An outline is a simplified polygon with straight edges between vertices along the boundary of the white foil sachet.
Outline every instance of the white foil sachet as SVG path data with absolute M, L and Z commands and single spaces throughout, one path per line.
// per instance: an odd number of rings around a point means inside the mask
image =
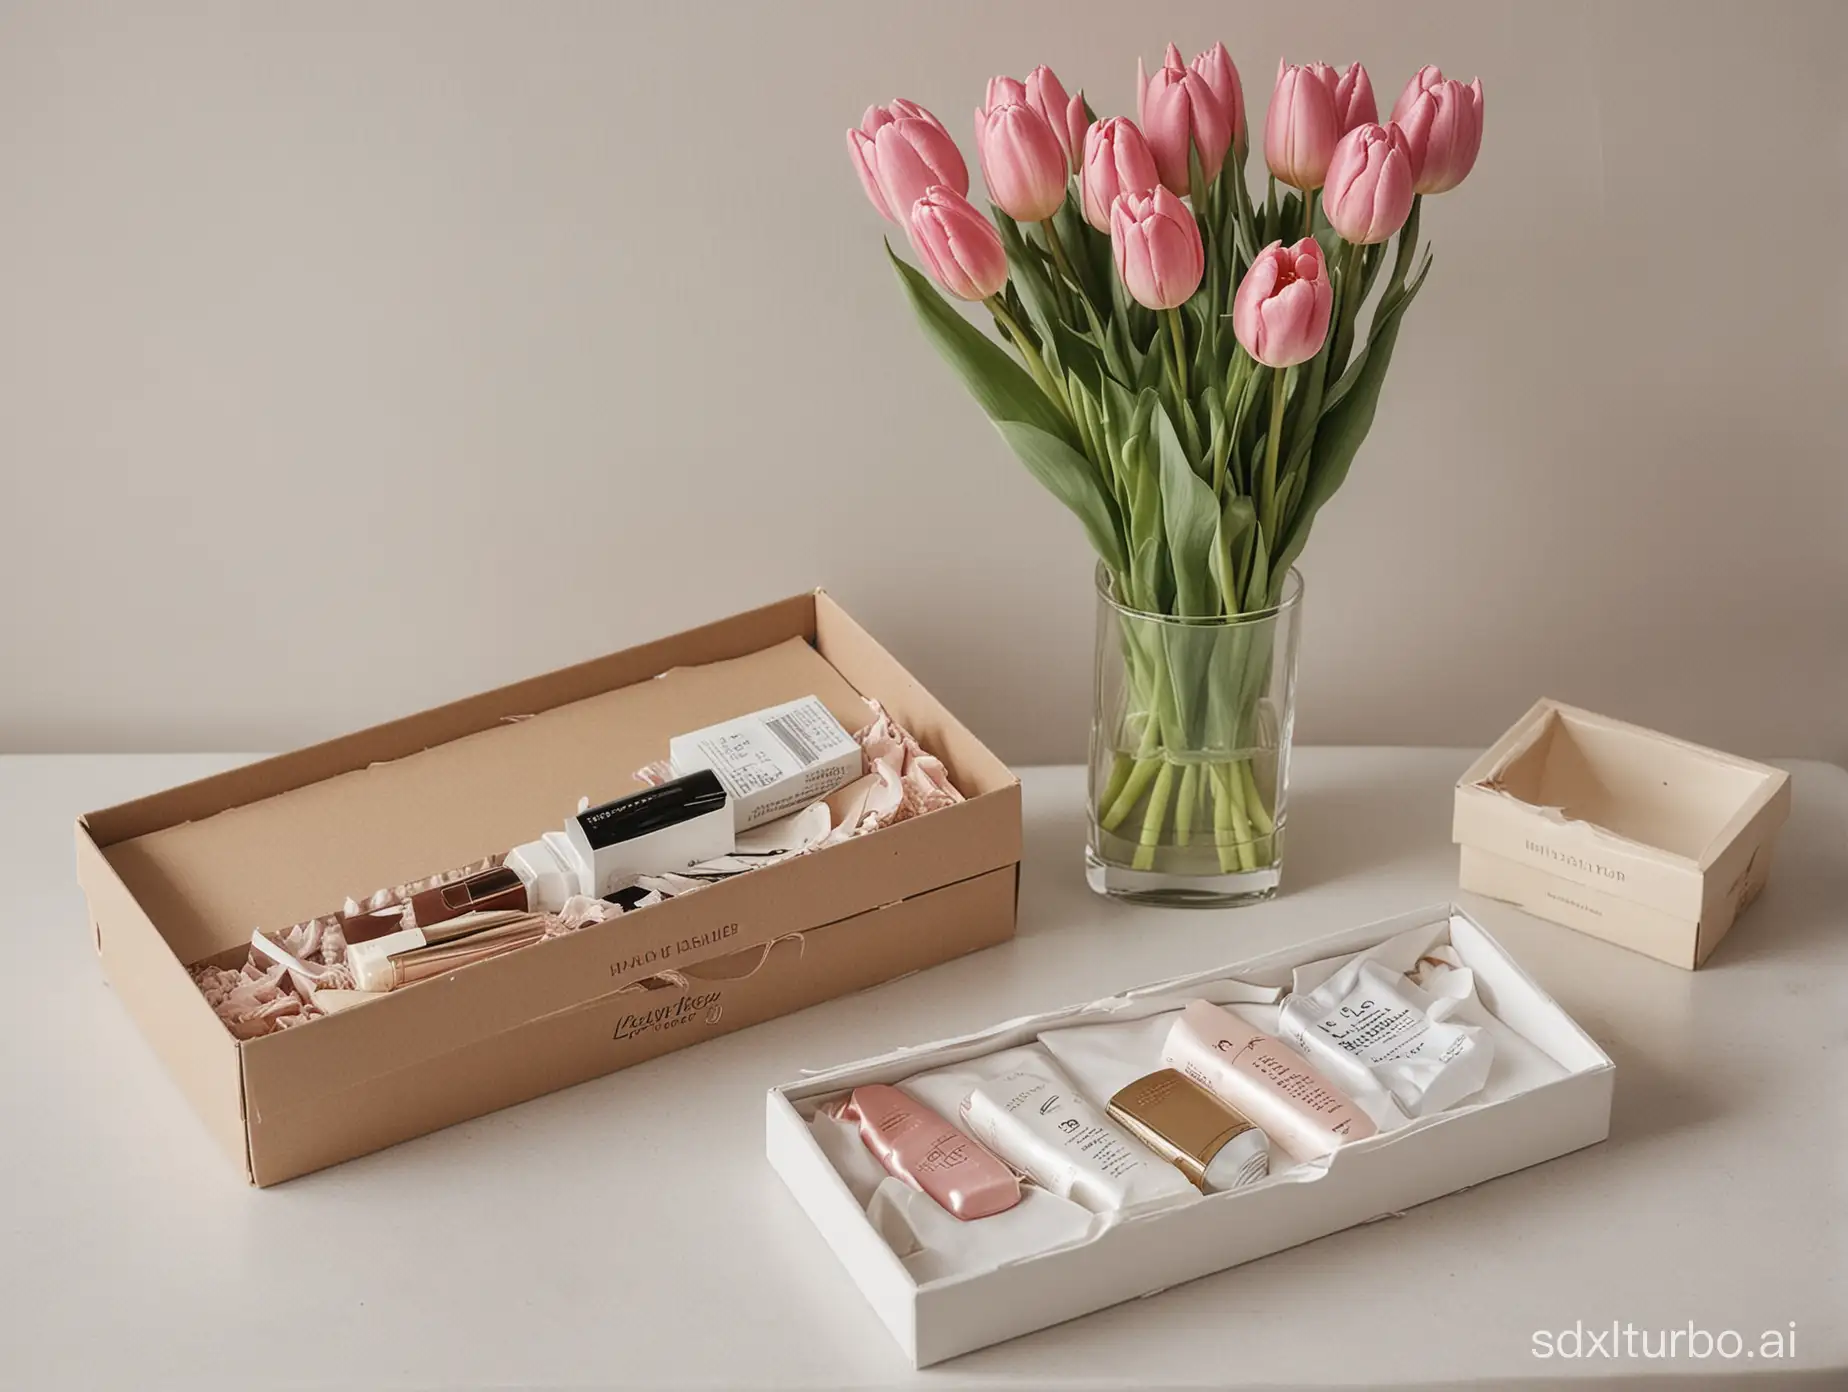
M 1464 996 L 1448 994 L 1436 995 L 1365 953 L 1347 963 L 1309 994 L 1286 996 L 1280 1011 L 1280 1036 L 1341 1084 L 1344 1080 L 1360 1094 L 1373 1086 L 1384 1089 L 1407 1115 L 1417 1117 L 1445 1110 L 1482 1089 L 1494 1058 L 1494 1040 L 1481 1028 L 1449 1020 Z

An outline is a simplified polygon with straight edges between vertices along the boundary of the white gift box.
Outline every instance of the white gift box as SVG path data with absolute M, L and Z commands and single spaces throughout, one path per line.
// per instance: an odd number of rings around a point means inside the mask
M 1454 905 L 1440 905 L 1312 941 L 1266 956 L 1130 990 L 1113 997 L 1002 1023 L 976 1034 L 911 1047 L 830 1069 L 768 1092 L 767 1153 L 772 1164 L 915 1366 L 920 1367 L 1160 1290 L 1361 1224 L 1598 1142 L 1608 1134 L 1614 1072 L 1611 1060 L 1480 925 Z M 868 1220 L 866 1211 L 819 1143 L 810 1121 L 821 1104 L 862 1083 L 897 1083 L 922 1071 L 1033 1041 L 1044 1029 L 1136 1019 L 1173 1009 L 1225 979 L 1288 989 L 1296 969 L 1365 950 L 1421 927 L 1454 948 L 1474 974 L 1480 1002 L 1547 1064 L 1544 1080 L 1486 1088 L 1483 1097 L 1342 1147 L 1324 1166 L 1280 1174 L 1249 1188 L 1206 1195 L 1175 1207 L 1098 1217 L 1092 1233 L 1060 1247 L 921 1282 Z
M 1687 969 L 1699 968 L 1768 881 L 1775 839 L 1790 813 L 1791 792 L 1788 772 L 1543 698 L 1469 768 L 1456 785 L 1453 839 L 1460 845 L 1460 887 L 1517 905 L 1530 913 Z

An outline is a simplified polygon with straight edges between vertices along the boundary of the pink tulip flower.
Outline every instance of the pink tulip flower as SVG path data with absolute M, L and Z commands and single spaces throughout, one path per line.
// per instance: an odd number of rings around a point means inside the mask
M 1272 174 L 1281 182 L 1306 192 L 1322 185 L 1339 135 L 1332 68 L 1326 80 L 1312 66 L 1280 63 L 1278 77 L 1267 115 L 1265 142 L 1266 161 Z
M 1000 292 L 1009 274 L 1004 247 L 996 227 L 955 189 L 940 185 L 931 187 L 909 210 L 909 233 L 914 250 L 936 281 L 954 296 L 971 301 L 983 301 Z
M 1071 173 L 1076 174 L 1081 171 L 1087 125 L 1082 94 L 1069 96 L 1052 70 L 1042 64 L 1028 76 L 1025 86 L 1027 104 L 1040 113 L 1052 128 L 1066 154 Z
M 1126 289 L 1139 303 L 1156 310 L 1174 309 L 1187 301 L 1200 284 L 1204 269 L 1204 251 L 1198 226 L 1191 211 L 1170 188 L 1157 184 L 1149 194 L 1123 193 L 1115 200 L 1111 213 L 1111 233 L 1115 265 Z
M 981 110 L 985 113 L 992 108 L 1011 103 L 1030 104 L 1026 84 L 1020 80 L 1004 75 L 999 75 L 990 79 L 986 88 L 984 101 Z
M 1139 123 L 1156 161 L 1162 184 L 1177 195 L 1190 193 L 1189 149 L 1196 146 L 1205 179 L 1210 181 L 1219 174 L 1233 139 L 1233 118 L 1207 76 L 1184 65 L 1178 49 L 1170 43 L 1163 67 L 1151 79 L 1138 60 Z
M 1411 78 L 1395 102 L 1391 112 L 1389 123 L 1403 126 L 1404 120 L 1412 105 L 1427 89 L 1444 81 L 1441 69 L 1435 65 L 1425 65 Z
M 1378 110 L 1375 95 L 1368 75 L 1363 66 L 1356 61 L 1335 79 L 1334 92 L 1338 129 L 1343 136 L 1359 126 L 1378 123 Z
M 1311 360 L 1324 344 L 1331 316 L 1333 293 L 1319 245 L 1307 236 L 1289 248 L 1276 241 L 1262 249 L 1240 283 L 1233 305 L 1233 328 L 1238 341 L 1255 360 L 1278 370 Z
M 1070 164 L 1060 139 L 1043 115 L 1024 102 L 1005 101 L 976 114 L 977 146 L 984 179 L 993 203 L 1018 222 L 1038 222 L 1052 216 L 1065 200 Z
M 1405 133 L 1412 158 L 1415 192 L 1422 194 L 1440 194 L 1454 188 L 1470 173 L 1479 152 L 1483 125 L 1483 92 L 1479 78 L 1467 86 L 1456 80 L 1445 80 L 1437 67 L 1429 65 L 1416 74 L 1394 105 L 1393 120 Z
M 1080 182 L 1082 212 L 1087 222 L 1102 233 L 1111 232 L 1111 209 L 1121 193 L 1146 194 L 1159 183 L 1159 174 L 1150 148 L 1138 127 L 1126 117 L 1116 117 L 1093 124 L 1085 137 Z
M 860 128 L 846 132 L 849 153 L 870 201 L 883 217 L 904 227 L 910 207 L 932 185 L 943 185 L 965 195 L 970 183 L 964 160 L 946 129 L 926 108 L 900 98 L 887 107 L 869 106 Z
M 1214 91 L 1231 122 L 1233 150 L 1242 157 L 1247 148 L 1248 134 L 1242 83 L 1236 67 L 1222 42 L 1216 42 L 1212 48 L 1196 55 L 1189 66 L 1200 74 Z
M 1411 155 L 1406 137 L 1398 126 L 1384 127 L 1370 123 L 1355 127 L 1338 142 L 1328 170 L 1323 193 L 1323 208 L 1333 229 L 1348 242 L 1362 246 L 1386 241 L 1402 227 L 1409 213 L 1414 193 Z

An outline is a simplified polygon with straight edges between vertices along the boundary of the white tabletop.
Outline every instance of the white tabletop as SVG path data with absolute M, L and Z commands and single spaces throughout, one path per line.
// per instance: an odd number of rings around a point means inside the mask
M 1266 906 L 1224 913 L 1130 909 L 1092 897 L 1081 880 L 1081 780 L 1077 769 L 1028 770 L 1020 935 L 1017 942 L 540 1099 L 263 1192 L 242 1186 L 101 981 L 73 876 L 72 816 L 230 765 L 233 756 L 0 757 L 0 917 L 14 984 L 0 1013 L 0 1385 L 26 1387 L 820 1387 L 1415 1386 L 1668 1377 L 1667 1386 L 1777 1372 L 1779 1386 L 1848 1387 L 1848 856 L 1848 771 L 1795 764 L 1795 804 L 1768 891 L 1700 973 L 1680 971 L 1480 900 L 1470 906 L 1610 1054 L 1619 1068 L 1611 1139 L 1602 1145 L 1160 1295 L 913 1373 L 763 1158 L 763 1091 L 822 1066 L 1228 961 L 1456 895 L 1449 793 L 1466 751 L 1300 750 L 1283 896 Z M 1763 1331 L 1796 1328 L 1795 1359 L 1535 1358 L 1535 1333 L 1612 1326 L 1740 1332 L 1755 1351 Z

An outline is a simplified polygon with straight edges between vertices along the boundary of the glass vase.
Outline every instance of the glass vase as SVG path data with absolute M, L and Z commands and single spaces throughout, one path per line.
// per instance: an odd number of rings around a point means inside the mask
M 1095 891 L 1115 897 L 1158 904 L 1211 907 L 1261 901 L 1275 895 L 1281 875 L 1302 580 L 1292 568 L 1276 608 L 1230 617 L 1193 619 L 1143 612 L 1117 603 L 1108 571 L 1099 567 L 1086 878 Z

